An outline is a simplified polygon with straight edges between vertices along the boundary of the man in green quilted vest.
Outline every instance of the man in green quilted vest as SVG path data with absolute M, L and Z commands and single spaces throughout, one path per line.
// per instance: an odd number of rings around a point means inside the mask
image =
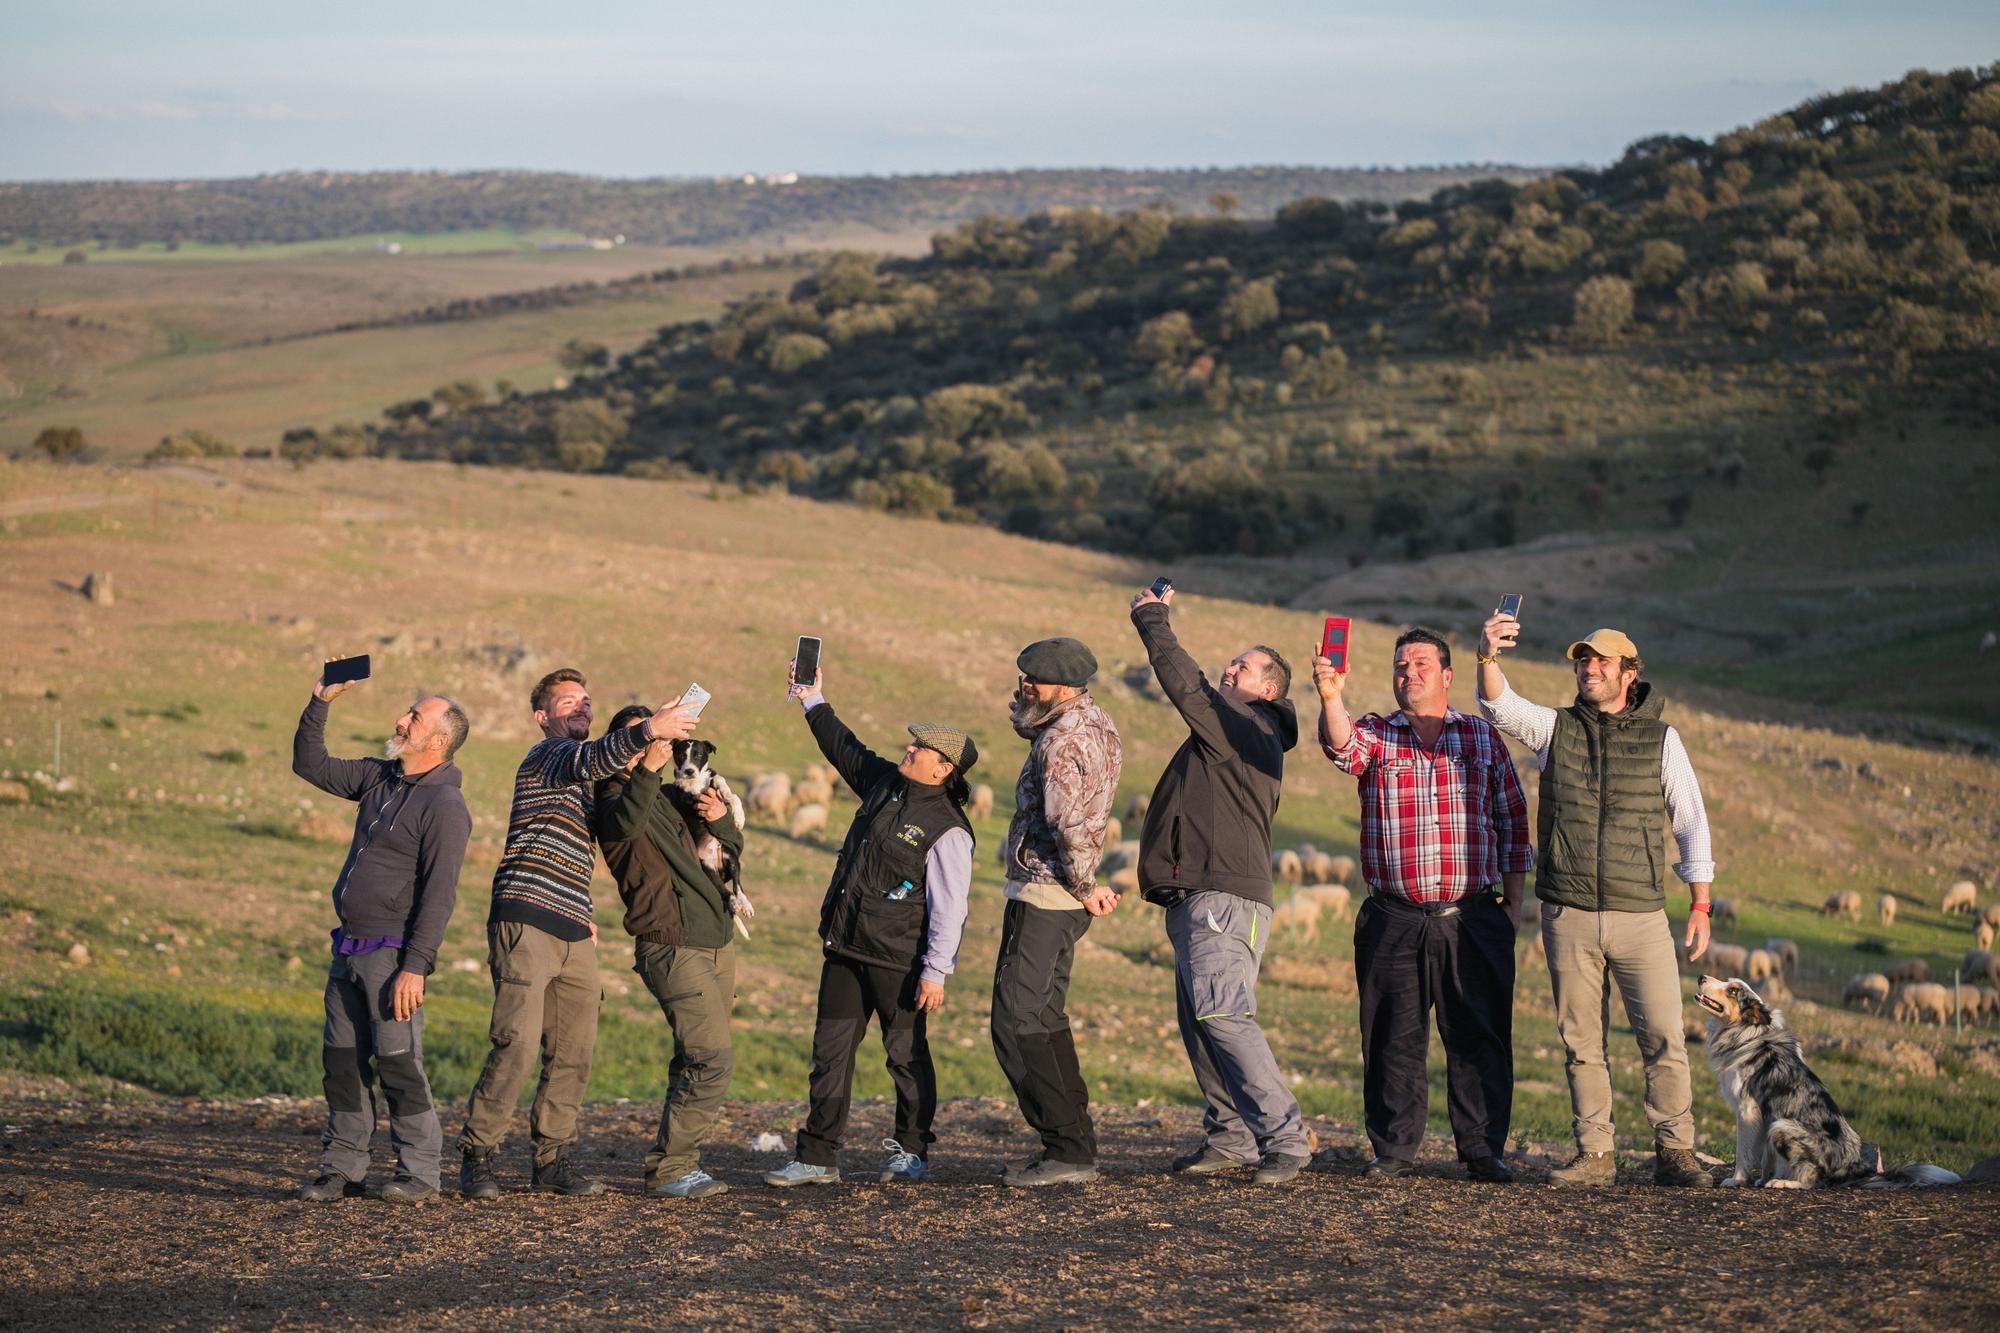
M 1599 629 L 1568 647 L 1578 689 L 1575 702 L 1560 710 L 1531 703 L 1512 691 L 1496 659 L 1518 640 L 1519 622 L 1512 615 L 1496 614 L 1483 625 L 1478 652 L 1480 707 L 1499 730 L 1535 752 L 1541 772 L 1535 888 L 1566 1064 L 1578 1152 L 1571 1162 L 1550 1172 L 1552 1184 L 1594 1186 L 1615 1184 L 1612 1094 L 1607 1057 L 1611 988 L 1619 990 L 1645 1067 L 1645 1108 L 1656 1140 L 1655 1183 L 1703 1187 L 1714 1182 L 1695 1157 L 1692 1093 L 1684 1041 L 1682 993 L 1666 901 L 1662 825 L 1670 825 L 1681 859 L 1673 868 L 1693 897 L 1683 940 L 1692 962 L 1708 949 L 1713 865 L 1707 820 L 1698 782 L 1678 733 L 1663 721 L 1664 700 L 1641 678 L 1642 663 L 1633 641 L 1618 629 Z

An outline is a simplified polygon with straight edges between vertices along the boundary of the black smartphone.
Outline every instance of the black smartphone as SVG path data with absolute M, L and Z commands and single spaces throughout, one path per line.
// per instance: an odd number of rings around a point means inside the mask
M 1504 594 L 1499 603 L 1497 609 L 1498 614 L 1512 617 L 1518 620 L 1523 595 L 1516 593 Z
M 363 655 L 333 660 L 324 665 L 321 681 L 323 685 L 333 685 L 369 679 L 371 672 L 371 660 L 369 655 Z
M 1167 576 L 1159 576 L 1151 585 L 1151 593 L 1156 597 L 1164 599 L 1166 595 L 1174 590 L 1174 583 Z
M 811 685 L 820 668 L 821 650 L 821 639 L 811 636 L 800 636 L 796 645 L 793 670 L 793 680 L 795 684 Z

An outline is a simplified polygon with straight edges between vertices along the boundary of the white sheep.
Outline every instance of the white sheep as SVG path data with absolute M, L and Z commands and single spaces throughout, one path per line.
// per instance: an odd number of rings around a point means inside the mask
M 1355 858 L 1343 854 L 1333 858 L 1329 882 L 1354 887 L 1354 878 L 1358 868 Z
M 1744 946 L 1712 942 L 1707 952 L 1699 962 L 1713 976 L 1734 978 L 1745 976 L 1750 951 Z
M 2000 984 L 2000 960 L 1990 951 L 1983 949 L 1972 949 L 1964 955 L 1959 968 L 1959 976 L 1962 981 Z
M 1934 1020 L 1941 1026 L 1951 1021 L 1951 993 L 1942 985 L 1935 983 L 1923 983 L 1905 986 L 1897 992 L 1893 1002 L 1891 1016 L 1897 1022 L 1917 1022 L 1927 1017 Z
M 746 809 L 751 814 L 775 820 L 784 816 L 790 802 L 791 784 L 788 776 L 782 773 L 763 773 L 752 777 L 745 799 Z
M 1323 912 L 1334 920 L 1345 920 L 1351 908 L 1351 891 L 1343 885 L 1319 884 L 1300 889 L 1299 893 L 1318 902 Z
M 1271 860 L 1271 868 L 1274 882 L 1281 882 L 1297 886 L 1303 879 L 1303 870 L 1298 853 L 1288 849 L 1281 849 L 1273 853 Z
M 1317 941 L 1321 908 L 1318 900 L 1295 891 L 1287 900 L 1275 908 L 1270 919 L 1270 929 L 1274 938 L 1278 933 L 1297 931 L 1309 941 Z
M 1886 966 L 1882 972 L 1894 983 L 1919 983 L 1927 980 L 1928 968 L 1926 960 L 1920 958 L 1903 960 Z
M 1782 964 L 1784 973 L 1791 974 L 1797 971 L 1799 964 L 1799 948 L 1793 940 L 1779 938 L 1767 938 L 1764 945 L 1765 949 L 1777 957 Z
M 1885 928 L 1893 926 L 1897 912 L 1898 901 L 1893 894 L 1885 892 L 1878 898 L 1878 917 L 1881 925 Z
M 788 835 L 794 839 L 803 838 L 806 834 L 825 831 L 828 819 L 828 808 L 822 804 L 808 804 L 800 807 L 792 813 L 788 828 Z
M 1867 1011 L 1881 1011 L 1886 1007 L 1893 986 L 1887 977 L 1879 973 L 1871 973 L 1852 976 L 1843 991 L 1842 1005 Z
M 967 808 L 969 818 L 982 820 L 991 816 L 994 805 L 994 792 L 989 784 L 979 784 L 971 788 L 971 798 Z
M 1944 914 L 1974 914 L 1977 910 L 1977 887 L 1971 880 L 1962 880 L 1952 884 L 1944 893 L 1941 908 Z
M 1843 890 L 1829 895 L 1819 910 L 1822 916 L 1843 916 L 1855 922 L 1861 921 L 1862 901 L 1860 893 L 1854 890 Z
M 1782 972 L 1782 962 L 1778 956 L 1765 949 L 1750 950 L 1746 961 L 1744 977 L 1754 985 L 1780 976 Z

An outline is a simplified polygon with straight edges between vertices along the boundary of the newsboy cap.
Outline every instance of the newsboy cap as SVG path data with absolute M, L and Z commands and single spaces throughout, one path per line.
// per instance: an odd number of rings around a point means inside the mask
M 1017 669 L 1024 675 L 1040 683 L 1076 687 L 1084 687 L 1098 670 L 1098 663 L 1092 651 L 1081 641 L 1067 637 L 1055 637 L 1036 642 L 1023 649 L 1016 659 Z
M 1629 637 L 1620 630 L 1609 628 L 1600 628 L 1592 632 L 1589 636 L 1570 645 L 1566 652 L 1566 658 L 1576 660 L 1587 652 L 1592 655 L 1610 658 L 1636 658 L 1640 656 L 1637 647 Z
M 939 753 L 962 774 L 976 763 L 978 756 L 976 744 L 968 734 L 960 730 L 940 723 L 925 722 L 908 725 L 909 734 L 920 744 Z

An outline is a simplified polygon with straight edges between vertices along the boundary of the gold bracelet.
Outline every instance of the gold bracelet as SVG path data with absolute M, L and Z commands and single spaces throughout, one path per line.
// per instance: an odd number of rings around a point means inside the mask
M 1497 654 L 1491 656 L 1475 654 L 1479 665 L 1495 664 L 1498 660 Z

